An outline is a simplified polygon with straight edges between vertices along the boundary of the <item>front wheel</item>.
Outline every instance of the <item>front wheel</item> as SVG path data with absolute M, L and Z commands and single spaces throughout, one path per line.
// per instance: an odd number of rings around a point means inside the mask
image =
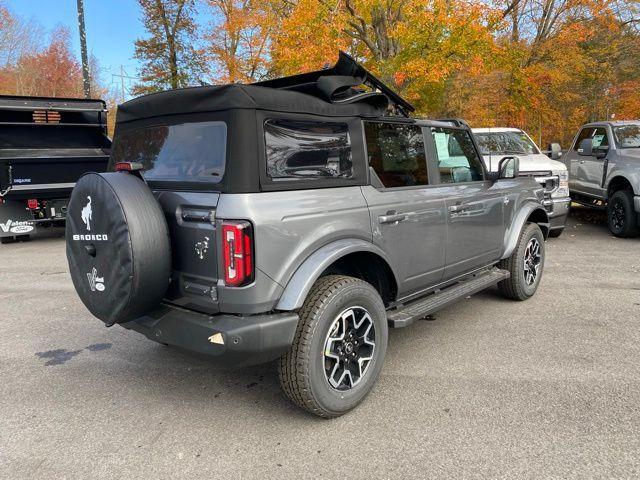
M 498 267 L 510 272 L 510 278 L 498 283 L 499 290 L 505 297 L 516 300 L 526 300 L 535 294 L 541 279 L 544 267 L 545 249 L 544 236 L 539 226 L 534 223 L 526 223 L 522 230 L 517 244 L 511 256 L 501 261 Z
M 339 275 L 331 275 L 319 279 L 310 292 L 300 312 L 300 319 L 291 350 L 279 360 L 279 379 L 285 394 L 298 406 L 318 416 L 332 418 L 342 415 L 357 406 L 371 390 L 381 371 L 387 346 L 388 332 L 385 308 L 377 291 L 369 284 L 357 278 Z
M 638 216 L 634 209 L 634 201 L 632 192 L 628 190 L 621 190 L 615 192 L 608 201 L 607 212 L 608 228 L 614 236 L 624 238 L 637 236 L 640 231 L 638 224 Z

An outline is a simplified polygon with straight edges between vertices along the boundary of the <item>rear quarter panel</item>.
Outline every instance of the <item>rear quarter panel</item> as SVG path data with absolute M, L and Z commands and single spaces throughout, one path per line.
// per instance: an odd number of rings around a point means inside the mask
M 254 194 L 221 194 L 216 213 L 216 221 L 242 219 L 250 220 L 254 227 L 256 276 L 261 275 L 268 278 L 274 284 L 268 287 L 258 286 L 254 296 L 264 299 L 260 303 L 263 307 L 268 304 L 273 308 L 282 292 L 295 272 L 309 256 L 323 246 L 340 239 L 353 238 L 372 242 L 372 236 L 369 211 L 359 186 L 335 188 L 325 188 L 312 190 L 263 192 Z M 245 289 L 230 289 L 219 283 L 218 291 L 222 311 L 242 312 L 250 308 Z

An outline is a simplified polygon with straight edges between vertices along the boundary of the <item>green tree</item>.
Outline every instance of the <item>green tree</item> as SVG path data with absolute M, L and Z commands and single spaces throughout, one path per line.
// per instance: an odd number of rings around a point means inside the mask
M 141 94 L 168 89 L 180 88 L 197 82 L 205 70 L 202 51 L 197 48 L 198 38 L 198 29 L 194 19 L 195 0 L 138 0 L 142 11 L 142 21 L 150 37 L 136 40 L 134 57 L 142 63 L 138 73 L 143 83 L 134 86 L 134 94 Z

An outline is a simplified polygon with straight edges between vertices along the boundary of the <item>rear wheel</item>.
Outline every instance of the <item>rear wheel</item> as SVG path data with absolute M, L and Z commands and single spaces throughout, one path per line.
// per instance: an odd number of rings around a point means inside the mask
M 634 209 L 634 202 L 632 192 L 628 190 L 618 190 L 609 198 L 607 209 L 607 217 L 609 229 L 614 236 L 623 238 L 636 236 L 640 233 L 640 229 L 638 225 L 638 216 Z
M 337 417 L 356 407 L 371 390 L 377 379 L 382 367 L 386 350 L 388 334 L 385 308 L 377 291 L 369 284 L 357 278 L 331 274 L 318 280 L 309 294 L 300 312 L 300 319 L 291 350 L 279 360 L 279 379 L 285 394 L 298 406 L 316 415 L 327 418 Z
M 539 226 L 534 223 L 526 223 L 522 230 L 517 245 L 510 257 L 501 261 L 498 267 L 510 272 L 510 278 L 499 283 L 498 288 L 505 297 L 516 300 L 526 300 L 535 294 L 542 276 L 544 265 L 545 252 L 544 237 Z

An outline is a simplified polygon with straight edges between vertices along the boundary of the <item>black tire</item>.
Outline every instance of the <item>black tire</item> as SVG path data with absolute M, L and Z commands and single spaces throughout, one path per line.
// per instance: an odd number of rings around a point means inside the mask
M 382 368 L 388 339 L 388 331 L 386 313 L 382 300 L 376 290 L 369 284 L 357 278 L 338 275 L 330 275 L 319 279 L 311 290 L 300 312 L 300 319 L 291 350 L 279 360 L 279 377 L 281 386 L 285 393 L 295 404 L 313 414 L 326 418 L 338 417 L 356 407 L 371 390 L 377 379 Z M 353 308 L 367 311 L 373 325 L 375 349 L 367 354 L 373 356 L 364 369 L 362 377 L 353 385 L 353 379 L 335 387 L 330 382 L 329 377 L 336 379 L 340 373 L 331 367 L 344 365 L 325 356 L 325 346 L 329 340 L 334 327 L 343 313 Z M 347 357 L 348 345 L 343 342 L 335 348 L 341 350 Z M 360 342 L 360 349 L 367 342 Z M 336 375 L 330 375 L 335 371 Z
M 630 190 L 620 190 L 613 193 L 608 202 L 607 209 L 607 221 L 610 232 L 617 237 L 623 238 L 636 237 L 640 232 L 640 228 L 638 224 L 638 214 L 635 212 L 633 194 Z
M 507 298 L 520 301 L 528 299 L 535 294 L 541 279 L 544 269 L 545 251 L 544 236 L 539 226 L 534 223 L 527 223 L 522 229 L 516 246 L 512 254 L 509 258 L 503 260 L 498 264 L 499 268 L 506 270 L 510 272 L 510 278 L 497 284 L 501 294 Z M 539 249 L 539 261 L 535 276 L 532 283 L 529 282 L 530 277 L 525 270 L 525 256 L 529 247 L 535 243 L 536 241 Z M 529 266 L 529 272 L 531 272 L 531 266 Z
M 108 325 L 127 322 L 151 311 L 159 305 L 169 285 L 171 270 L 171 248 L 167 223 L 163 211 L 148 186 L 140 179 L 128 173 L 87 173 L 77 181 L 68 206 L 66 236 L 66 249 L 71 277 L 79 297 L 91 313 Z
M 564 231 L 564 227 L 556 229 L 554 229 L 549 231 L 549 233 L 548 237 L 551 238 L 557 238 L 561 236 Z

